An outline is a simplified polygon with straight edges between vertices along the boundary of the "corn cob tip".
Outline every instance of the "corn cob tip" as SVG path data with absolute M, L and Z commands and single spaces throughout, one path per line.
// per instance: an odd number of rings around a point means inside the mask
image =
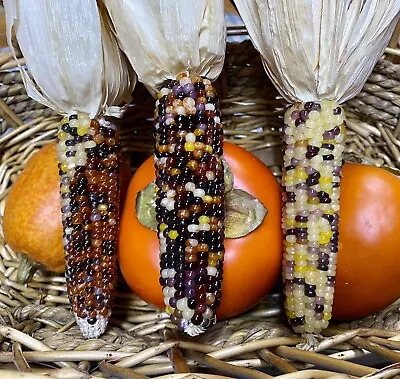
M 184 334 L 185 333 L 191 337 L 195 337 L 205 332 L 206 330 L 204 327 L 195 325 L 191 323 L 190 322 L 184 330 Z
M 78 326 L 82 334 L 85 339 L 97 338 L 102 335 L 105 331 L 107 327 L 108 322 L 108 318 L 107 318 L 103 316 L 97 316 L 96 322 L 93 325 L 88 322 L 87 318 L 84 319 L 79 317 L 76 313 L 75 318 Z

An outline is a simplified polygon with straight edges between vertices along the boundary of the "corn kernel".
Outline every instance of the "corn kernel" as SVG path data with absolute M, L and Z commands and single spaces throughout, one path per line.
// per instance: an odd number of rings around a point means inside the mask
M 162 232 L 167 228 L 167 224 L 163 223 L 161 223 L 159 227 L 160 231 Z
M 175 239 L 179 236 L 178 232 L 175 230 L 170 230 L 168 233 L 168 237 L 174 240 Z
M 191 142 L 186 142 L 184 146 L 184 149 L 187 151 L 194 151 L 195 147 L 195 144 Z
M 213 200 L 212 196 L 206 195 L 204 197 L 203 195 L 203 199 L 202 197 L 204 203 L 212 203 L 213 201 Z
M 174 309 L 169 305 L 167 305 L 165 309 L 165 311 L 168 315 L 172 315 L 174 313 Z
M 200 224 L 209 224 L 210 220 L 208 216 L 203 215 L 201 216 L 200 216 L 198 220 Z

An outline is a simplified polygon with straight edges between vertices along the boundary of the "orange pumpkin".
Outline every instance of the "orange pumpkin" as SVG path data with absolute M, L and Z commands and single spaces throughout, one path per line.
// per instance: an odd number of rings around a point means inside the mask
M 341 187 L 339 234 L 339 245 L 335 293 L 333 308 L 333 318 L 340 320 L 353 319 L 366 316 L 388 306 L 400 297 L 400 254 L 397 249 L 400 244 L 400 178 L 382 168 L 352 163 L 345 163 L 343 170 L 343 177 Z
M 60 183 L 58 171 L 58 162 L 56 156 L 56 143 L 52 142 L 44 146 L 30 158 L 25 167 L 11 188 L 7 198 L 2 224 L 5 240 L 14 251 L 25 254 L 32 260 L 42 263 L 49 270 L 60 273 L 64 271 L 64 252 L 62 242 L 61 200 L 59 191 Z M 123 159 L 121 166 L 121 198 L 125 194 L 130 178 L 130 173 L 128 165 Z

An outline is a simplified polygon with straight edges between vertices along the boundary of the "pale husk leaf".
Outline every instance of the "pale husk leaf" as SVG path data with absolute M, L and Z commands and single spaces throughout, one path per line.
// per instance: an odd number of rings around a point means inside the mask
M 70 114 L 75 111 L 88 113 L 92 117 L 101 114 L 105 108 L 128 97 L 136 81 L 119 49 L 105 18 L 100 15 L 96 0 L 56 0 L 52 1 L 32 0 L 4 0 L 6 14 L 8 43 L 12 49 L 11 33 L 13 26 L 20 49 L 26 60 L 33 81 L 24 70 L 20 67 L 27 92 L 30 97 L 62 114 Z
M 224 17 L 224 2 L 220 0 L 187 0 L 183 1 L 167 0 L 103 0 L 108 9 L 116 30 L 121 47 L 128 57 L 141 82 L 154 94 L 159 86 L 167 79 L 174 79 L 177 74 L 184 71 L 193 72 L 207 77 L 211 80 L 216 79 L 222 70 L 225 52 L 225 43 L 226 31 Z
M 290 102 L 319 100 L 329 98 L 341 103 L 357 95 L 362 88 L 377 61 L 381 56 L 394 30 L 400 10 L 400 0 L 238 0 L 234 0 L 256 48 L 261 54 L 266 71 L 282 95 Z

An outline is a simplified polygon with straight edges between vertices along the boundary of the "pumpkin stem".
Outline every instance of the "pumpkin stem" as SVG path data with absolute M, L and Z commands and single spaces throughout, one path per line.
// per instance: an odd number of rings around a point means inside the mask
M 20 254 L 19 257 L 19 262 L 17 274 L 17 282 L 22 283 L 20 284 L 25 284 L 29 283 L 32 279 L 35 272 L 39 269 L 40 265 L 38 262 L 33 261 L 25 254 Z

